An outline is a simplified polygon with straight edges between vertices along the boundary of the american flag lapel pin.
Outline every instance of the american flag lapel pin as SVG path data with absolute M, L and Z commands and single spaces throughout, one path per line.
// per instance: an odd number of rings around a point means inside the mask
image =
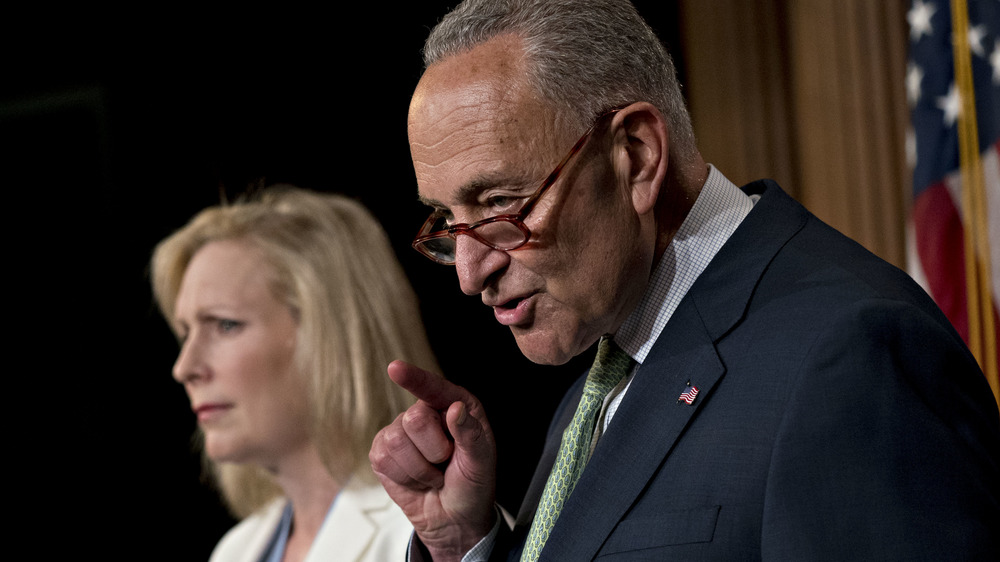
M 688 381 L 686 389 L 681 393 L 678 399 L 678 402 L 683 402 L 689 405 L 693 404 L 694 401 L 698 394 L 699 390 L 696 386 L 692 386 L 690 381 Z

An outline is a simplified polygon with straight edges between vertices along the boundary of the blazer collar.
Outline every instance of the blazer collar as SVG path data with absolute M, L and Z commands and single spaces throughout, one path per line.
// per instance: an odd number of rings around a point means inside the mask
M 775 254 L 806 222 L 809 214 L 769 179 L 742 187 L 749 195 L 760 194 L 761 199 L 685 296 L 637 373 L 607 432 L 602 438 L 552 531 L 541 556 L 541 560 L 588 560 L 594 557 L 615 526 L 642 492 L 687 425 L 697 414 L 725 373 L 725 369 L 714 344 L 738 324 L 745 314 L 755 287 Z M 700 391 L 691 406 L 677 400 L 687 387 L 688 381 Z
M 358 484 L 352 479 L 348 486 L 342 489 L 316 538 L 306 562 L 326 560 L 330 553 L 337 553 L 337 560 L 356 560 L 367 549 L 377 533 L 382 519 L 391 513 L 395 505 L 379 485 L 365 486 Z

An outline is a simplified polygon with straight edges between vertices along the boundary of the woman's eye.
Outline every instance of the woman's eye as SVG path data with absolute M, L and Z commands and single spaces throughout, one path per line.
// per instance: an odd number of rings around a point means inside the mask
M 223 333 L 229 333 L 233 332 L 242 327 L 243 323 L 235 320 L 225 319 L 217 319 L 218 327 L 219 331 Z

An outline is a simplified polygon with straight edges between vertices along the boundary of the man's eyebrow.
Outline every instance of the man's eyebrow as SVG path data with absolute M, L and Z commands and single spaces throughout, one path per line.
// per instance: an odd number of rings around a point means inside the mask
M 422 204 L 426 206 L 431 207 L 435 209 L 445 209 L 446 207 L 444 204 L 435 199 L 429 198 L 422 195 L 418 194 L 418 201 Z
M 475 204 L 479 196 L 483 191 L 497 186 L 511 183 L 509 179 L 501 176 L 500 174 L 491 174 L 474 178 L 469 181 L 458 188 L 452 197 L 456 205 L 468 205 Z M 418 195 L 418 200 L 425 205 L 437 209 L 447 209 L 449 206 L 438 200 L 426 197 L 422 195 Z

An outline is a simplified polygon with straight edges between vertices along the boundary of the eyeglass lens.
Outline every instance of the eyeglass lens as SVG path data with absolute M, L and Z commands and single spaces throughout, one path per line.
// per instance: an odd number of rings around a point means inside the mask
M 508 250 L 522 245 L 526 240 L 526 234 L 515 224 L 506 220 L 496 220 L 475 225 L 473 229 L 468 232 L 480 241 L 500 250 Z M 425 240 L 420 244 L 426 252 L 443 261 L 454 261 L 456 249 L 456 239 L 457 233 L 446 236 Z M 443 220 L 432 227 L 432 231 L 441 231 L 449 229 Z

